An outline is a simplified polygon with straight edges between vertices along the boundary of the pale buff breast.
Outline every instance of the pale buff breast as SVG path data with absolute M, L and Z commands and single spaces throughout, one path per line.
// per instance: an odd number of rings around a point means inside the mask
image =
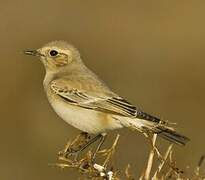
M 108 130 L 121 128 L 122 126 L 120 122 L 112 117 L 111 115 L 93 110 L 83 108 L 73 105 L 71 105 L 66 102 L 51 92 L 47 92 L 48 98 L 55 112 L 65 121 L 69 124 L 82 131 L 94 134 L 100 133 L 104 132 Z

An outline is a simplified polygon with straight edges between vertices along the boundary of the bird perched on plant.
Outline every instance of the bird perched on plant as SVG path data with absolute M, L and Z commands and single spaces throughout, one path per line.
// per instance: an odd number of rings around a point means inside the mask
M 82 131 L 91 134 L 98 134 L 92 141 L 94 141 L 99 137 L 105 137 L 103 136 L 107 131 L 126 127 L 136 129 L 141 132 L 150 132 L 155 133 L 168 140 L 177 144 L 184 145 L 190 139 L 178 133 L 172 128 L 168 127 L 166 123 L 158 118 L 148 114 L 142 111 L 112 91 L 89 69 L 85 65 L 81 59 L 79 51 L 71 45 L 63 41 L 53 41 L 38 49 L 25 51 L 25 54 L 39 57 L 46 70 L 46 74 L 44 80 L 43 85 L 49 101 L 55 112 L 64 120 L 69 124 Z

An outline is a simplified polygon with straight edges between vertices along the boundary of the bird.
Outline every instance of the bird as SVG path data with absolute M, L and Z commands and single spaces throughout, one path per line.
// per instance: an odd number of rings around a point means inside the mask
M 42 47 L 34 50 L 26 50 L 23 52 L 27 55 L 37 56 L 43 64 L 46 72 L 43 84 L 48 100 L 52 107 L 59 117 L 72 126 L 86 133 L 96 135 L 89 144 L 90 144 L 100 137 L 104 137 L 109 131 L 122 128 L 128 128 L 135 129 L 142 133 L 148 132 L 159 136 L 173 143 L 180 145 L 185 145 L 190 139 L 179 133 L 165 121 L 159 118 L 142 111 L 142 110 L 114 92 L 93 72 L 85 65 L 78 50 L 72 45 L 64 41 L 59 40 L 57 41 L 53 41 L 48 43 Z

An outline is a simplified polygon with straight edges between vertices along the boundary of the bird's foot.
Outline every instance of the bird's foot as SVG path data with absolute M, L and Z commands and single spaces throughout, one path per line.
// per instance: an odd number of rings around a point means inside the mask
M 58 153 L 59 158 L 68 159 L 71 157 L 75 157 L 74 158 L 73 160 L 77 160 L 78 156 L 82 150 L 82 149 L 85 145 L 86 144 L 88 143 L 90 139 L 90 135 L 87 133 L 82 132 L 82 133 L 77 136 L 73 141 L 69 141 L 66 145 L 63 150 Z

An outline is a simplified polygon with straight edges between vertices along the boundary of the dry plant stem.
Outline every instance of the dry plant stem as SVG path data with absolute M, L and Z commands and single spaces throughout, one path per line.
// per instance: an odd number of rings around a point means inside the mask
M 145 137 L 149 138 L 147 139 L 152 143 L 152 147 L 155 152 L 157 155 L 157 157 L 160 161 L 165 162 L 165 160 L 163 156 L 161 154 L 156 146 L 153 146 L 153 143 L 151 142 L 153 142 L 149 135 L 149 134 L 144 133 Z M 172 170 L 175 174 L 176 175 L 177 175 L 181 172 L 178 171 L 180 170 L 178 169 L 171 163 L 170 163 L 171 162 L 174 162 L 170 159 L 170 161 L 170 162 L 168 162 L 167 163 L 167 164 Z M 170 153 L 170 157 L 171 159 L 172 155 L 172 150 Z M 142 179 L 144 176 L 145 175 L 141 175 Z
M 156 140 L 157 138 L 157 134 L 154 134 L 152 140 L 152 148 L 149 155 L 147 166 L 145 172 L 144 178 L 145 180 L 149 180 L 150 179 L 150 175 L 153 163 L 155 151 L 153 147 L 155 147 Z
M 131 168 L 130 164 L 128 164 L 125 170 L 125 175 L 127 180 L 134 180 L 134 179 L 130 172 L 130 168 Z
M 173 164 L 174 163 L 173 158 L 173 151 L 170 151 L 168 159 L 169 161 L 167 163 L 170 168 L 169 169 L 165 174 L 164 177 L 164 179 L 170 179 L 174 171 L 175 175 L 179 176 L 178 175 L 178 171 L 177 173 L 176 170 L 174 169 L 176 169 Z
M 197 176 L 200 174 L 200 170 L 201 166 L 202 165 L 205 158 L 205 155 L 201 156 L 201 157 L 196 168 L 195 173 Z
M 172 169 L 169 169 L 164 176 L 164 179 L 168 179 L 172 171 Z
M 167 162 L 167 164 L 175 174 L 177 176 L 181 173 L 179 169 L 177 168 L 176 167 L 173 163 L 172 156 L 172 150 L 170 153 L 170 162 Z M 166 161 L 159 151 L 156 147 L 154 147 L 155 153 L 156 151 L 157 156 L 160 161 L 165 162 Z
M 109 161 L 114 153 L 119 139 L 120 135 L 118 133 L 113 144 L 109 151 L 107 156 L 103 164 L 103 168 L 104 166 L 106 168 L 108 164 Z
M 173 144 L 171 144 L 168 148 L 163 159 L 165 160 L 163 161 L 162 161 L 160 165 L 159 164 L 158 168 L 153 177 L 153 179 L 157 179 L 157 176 L 161 171 L 164 165 L 168 158 L 173 146 Z
M 141 177 L 140 175 L 139 180 L 143 180 L 144 174 L 144 170 L 141 174 Z
M 104 179 L 109 180 L 119 180 L 117 177 L 117 171 L 111 171 L 113 170 L 107 171 L 108 162 L 109 163 L 114 153 L 120 136 L 118 134 L 115 139 L 111 147 L 111 148 L 102 150 L 97 152 L 96 157 L 96 158 L 101 157 L 98 155 L 104 156 L 105 159 L 103 165 L 95 164 L 93 164 L 93 156 L 95 152 L 89 151 L 88 152 L 83 158 L 79 159 L 73 159 L 71 151 L 71 156 L 65 156 L 65 154 L 74 147 L 79 150 L 78 146 L 78 143 L 81 148 L 83 144 L 84 146 L 84 142 L 79 139 L 80 135 L 72 141 L 67 143 L 65 147 L 58 155 L 58 160 L 61 162 L 53 164 L 50 165 L 56 166 L 62 168 L 67 168 L 76 169 L 83 175 L 92 180 L 100 180 Z M 87 142 L 87 140 L 85 137 L 85 142 Z
M 164 157 L 162 156 L 158 149 L 154 144 L 154 147 L 152 141 L 153 143 L 153 141 L 150 136 L 149 132 L 147 133 L 143 133 L 146 138 L 150 141 L 153 149 L 157 155 L 157 157 L 160 161 L 164 162 L 162 161 L 165 161 Z M 168 162 L 167 163 L 167 164 L 172 170 L 175 174 L 177 176 L 181 173 L 179 169 L 177 168 L 176 167 L 176 166 L 171 163 L 170 162 L 172 161 Z M 143 173 L 140 178 L 142 178 L 143 180 L 144 174 L 145 173 Z M 172 154 L 172 150 L 170 153 Z
M 100 141 L 93 155 L 92 160 L 94 161 L 98 152 L 99 152 L 102 146 L 105 141 L 107 134 L 102 134 L 101 137 Z
M 108 165 L 112 167 L 110 164 L 114 153 L 115 153 L 117 145 L 120 136 L 121 135 L 117 134 L 111 147 L 109 148 L 103 149 L 97 152 L 95 159 L 101 158 L 105 159 L 102 165 L 93 163 L 93 159 L 95 151 L 90 151 L 84 156 L 79 156 L 78 160 L 73 158 L 72 150 L 70 156 L 65 156 L 66 152 L 69 152 L 70 150 L 82 148 L 90 139 L 84 138 L 80 138 L 78 137 L 72 141 L 66 144 L 65 149 L 59 153 L 58 160 L 61 162 L 52 165 L 62 168 L 69 168 L 78 170 L 84 178 L 81 179 L 102 180 L 119 180 L 123 178 L 118 176 L 118 171 L 113 171 L 113 169 L 109 170 Z M 151 145 L 151 149 L 148 157 L 148 161 L 142 175 L 139 179 L 142 180 L 150 180 L 148 179 L 157 180 L 175 179 L 179 180 L 186 179 L 188 180 L 190 178 L 182 178 L 180 170 L 176 166 L 176 162 L 172 158 L 172 153 L 173 153 L 172 149 L 173 145 L 170 145 L 164 155 L 162 155 L 156 146 L 156 142 L 157 136 L 156 134 L 152 135 L 148 133 L 145 134 Z M 202 156 L 195 171 L 192 175 L 191 179 L 196 180 L 205 180 L 205 178 L 201 172 L 201 166 L 205 157 L 205 156 Z M 135 180 L 130 173 L 130 166 L 129 164 L 125 170 L 125 176 L 127 180 Z M 160 161 L 156 171 L 154 173 L 154 177 L 151 176 L 151 171 L 152 173 L 154 159 L 158 159 Z M 162 173 L 162 169 L 167 170 Z

